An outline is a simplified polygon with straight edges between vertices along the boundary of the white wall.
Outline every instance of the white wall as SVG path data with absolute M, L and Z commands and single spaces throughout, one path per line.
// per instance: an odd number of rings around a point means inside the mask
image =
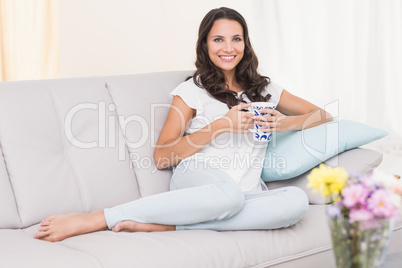
M 248 13 L 241 1 L 230 1 L 214 0 L 194 1 L 172 0 L 167 1 L 159 0 L 144 1 L 143 0 L 59 0 L 60 46 L 60 77 L 73 77 L 130 74 L 160 71 L 194 69 L 195 49 L 199 24 L 204 16 L 210 9 L 222 6 L 232 7 L 243 13 Z
M 322 107 L 331 106 L 330 111 L 333 115 L 370 124 L 402 135 L 401 113 L 399 107 L 402 100 L 402 34 L 402 0 L 336 0 L 206 0 L 202 1 L 182 0 L 59 0 L 60 40 L 60 77 L 71 77 L 111 75 L 194 69 L 195 46 L 199 24 L 206 13 L 213 8 L 225 6 L 238 10 L 245 18 L 249 26 L 251 39 L 260 62 L 260 71 L 292 93 L 308 100 Z

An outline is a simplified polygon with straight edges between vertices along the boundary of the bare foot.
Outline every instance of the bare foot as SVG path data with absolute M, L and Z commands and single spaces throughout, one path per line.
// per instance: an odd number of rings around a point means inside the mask
M 34 236 L 34 238 L 48 241 L 55 242 L 60 241 L 69 237 L 78 235 L 107 229 L 107 225 L 105 219 L 103 211 L 96 211 L 98 212 L 72 214 L 56 215 L 45 218 L 41 223 L 37 233 Z
M 112 231 L 117 232 L 123 231 L 124 232 L 152 232 L 171 231 L 176 230 L 176 227 L 173 225 L 165 225 L 149 223 L 141 223 L 133 221 L 124 221 L 117 223 L 112 229 Z

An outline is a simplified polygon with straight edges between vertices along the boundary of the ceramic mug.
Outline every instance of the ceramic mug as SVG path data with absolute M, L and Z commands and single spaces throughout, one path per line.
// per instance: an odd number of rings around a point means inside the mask
M 263 109 L 274 109 L 276 108 L 276 104 L 272 102 L 252 102 L 250 108 L 251 106 L 251 112 L 256 116 L 261 116 L 259 115 L 265 116 L 268 114 L 259 112 Z M 268 132 L 264 132 L 260 130 L 261 126 L 254 124 L 254 128 L 252 129 L 248 129 L 253 133 L 253 137 L 255 141 L 266 142 L 270 141 L 272 138 L 272 133 Z

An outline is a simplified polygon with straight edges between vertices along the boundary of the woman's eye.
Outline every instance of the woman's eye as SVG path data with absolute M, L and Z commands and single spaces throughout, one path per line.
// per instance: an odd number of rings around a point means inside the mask
M 234 41 L 239 42 L 243 40 L 239 37 L 235 37 L 237 38 L 234 38 Z
M 214 42 L 219 42 L 223 41 L 222 38 L 216 38 L 215 37 Z

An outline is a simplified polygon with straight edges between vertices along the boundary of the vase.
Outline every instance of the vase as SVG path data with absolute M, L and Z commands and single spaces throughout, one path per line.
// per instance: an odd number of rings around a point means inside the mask
M 392 221 L 388 219 L 378 219 L 367 221 L 362 221 L 350 223 L 348 219 L 344 218 L 341 214 L 336 217 L 329 219 L 329 226 L 330 226 L 333 250 L 337 268 L 369 268 L 384 267 L 385 259 L 391 233 L 392 233 Z

